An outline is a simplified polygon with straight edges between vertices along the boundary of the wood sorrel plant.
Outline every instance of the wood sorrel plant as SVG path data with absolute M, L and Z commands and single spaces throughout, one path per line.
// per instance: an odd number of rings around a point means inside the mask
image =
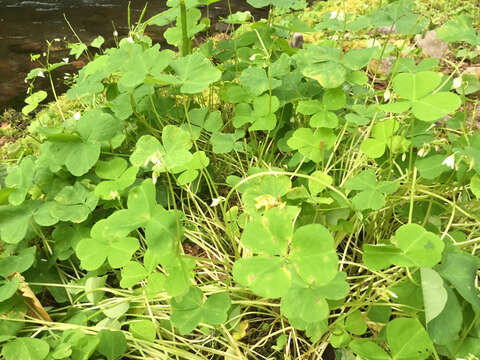
M 129 38 L 96 56 L 81 71 L 66 96 L 77 103 L 72 112 L 38 114 L 28 131 L 40 143 L 10 166 L 0 192 L 0 300 L 2 356 L 6 359 L 104 359 L 137 358 L 234 359 L 284 357 L 320 359 L 328 346 L 334 348 L 337 359 L 448 359 L 480 356 L 478 265 L 480 174 L 480 136 L 469 123 L 476 102 L 465 84 L 452 88 L 454 73 L 447 75 L 438 71 L 439 60 L 401 57 L 405 43 L 397 48 L 384 38 L 375 39 L 373 46 L 358 48 L 346 46 L 346 38 L 365 29 L 394 26 L 405 42 L 427 25 L 410 1 L 396 1 L 362 16 L 325 12 L 318 24 L 307 24 L 288 11 L 305 7 L 304 1 L 250 1 L 251 6 L 271 6 L 268 21 L 251 22 L 248 13 L 235 13 L 224 20 L 236 28 L 225 40 L 209 40 L 191 50 L 191 40 L 208 26 L 197 7 L 211 2 L 169 1 L 170 9 L 132 28 Z M 480 38 L 466 16 L 459 16 L 436 30 L 441 40 L 480 46 Z M 167 42 L 182 51 L 163 50 L 142 32 L 148 26 L 160 26 L 176 23 L 165 32 Z M 322 40 L 294 50 L 287 42 L 291 32 L 323 32 Z M 387 56 L 397 56 L 390 73 L 379 81 L 370 64 Z M 28 99 L 29 109 L 39 105 L 41 94 Z

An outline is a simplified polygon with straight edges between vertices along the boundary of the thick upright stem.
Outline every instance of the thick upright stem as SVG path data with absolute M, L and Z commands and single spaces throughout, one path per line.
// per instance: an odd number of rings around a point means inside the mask
M 191 44 L 190 40 L 188 36 L 187 25 L 187 13 L 186 9 L 185 2 L 184 0 L 180 0 L 180 16 L 182 32 L 182 56 L 185 56 L 191 53 Z

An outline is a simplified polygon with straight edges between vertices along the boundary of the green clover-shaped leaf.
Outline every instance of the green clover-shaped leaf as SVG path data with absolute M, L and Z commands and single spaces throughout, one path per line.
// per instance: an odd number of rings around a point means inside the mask
M 133 254 L 139 247 L 139 243 L 137 239 L 132 237 L 115 237 L 111 235 L 108 230 L 108 220 L 102 219 L 93 226 L 90 234 L 91 238 L 82 239 L 78 244 L 75 250 L 77 255 L 81 261 L 81 266 L 85 269 L 90 271 L 98 269 L 107 259 L 112 268 L 119 268 L 127 264 Z
M 406 224 L 397 229 L 392 241 L 396 246 L 388 245 L 365 245 L 364 248 L 363 260 L 366 266 L 373 270 L 381 270 L 391 265 L 404 266 L 414 266 L 431 268 L 439 262 L 444 248 L 444 243 L 438 236 L 426 230 L 421 226 L 417 224 Z
M 6 278 L 11 275 L 17 272 L 20 273 L 24 272 L 32 266 L 35 259 L 36 247 L 29 247 L 18 252 L 18 255 L 11 255 L 7 257 L 0 258 L 0 276 Z
M 309 323 L 314 322 L 318 322 L 328 317 L 329 309 L 328 304 L 324 297 L 316 293 L 314 289 L 307 287 L 298 287 L 292 286 L 286 294 L 281 298 L 281 312 L 288 318 L 298 318 Z
M 257 217 L 247 224 L 241 238 L 242 243 L 256 253 L 270 255 L 286 255 L 287 246 L 291 239 L 293 232 L 291 221 L 292 219 L 288 213 L 282 209 L 278 208 L 273 208 L 262 216 Z
M 120 198 L 120 192 L 132 185 L 135 182 L 138 171 L 138 167 L 130 167 L 125 171 L 121 173 L 118 177 L 111 180 L 103 181 L 98 184 L 95 189 L 95 195 L 105 200 L 111 200 L 116 198 Z
M 347 72 L 344 66 L 336 62 L 332 61 L 328 61 L 326 62 L 312 64 L 303 70 L 303 74 L 305 77 L 312 78 L 317 81 L 325 88 L 337 88 L 343 84 L 346 80 Z
M 443 163 L 447 157 L 446 155 L 435 154 L 435 155 L 430 156 L 422 159 L 422 158 L 416 160 L 415 165 L 417 168 L 421 177 L 425 179 L 433 180 L 442 174 L 450 170 L 448 166 Z
M 269 89 L 273 89 L 280 86 L 281 82 L 278 80 L 274 79 L 270 82 L 266 72 L 263 68 L 257 67 L 251 67 L 242 71 L 241 75 L 238 79 L 239 83 L 251 93 L 255 96 L 259 96 Z
M 121 277 L 120 286 L 123 288 L 129 288 L 143 280 L 148 276 L 148 272 L 143 265 L 138 262 L 134 261 L 129 261 L 121 271 Z
M 301 128 L 296 130 L 293 134 L 287 141 L 289 147 L 300 152 L 304 156 L 308 159 L 316 163 L 321 162 L 325 150 L 332 148 L 336 140 L 336 136 L 331 129 L 320 128 L 313 130 L 309 128 Z
M 42 360 L 46 358 L 49 353 L 50 347 L 46 341 L 40 339 L 25 337 L 19 337 L 3 345 L 2 352 L 3 357 L 7 360 L 13 360 L 17 359 L 28 360 Z
M 382 156 L 388 147 L 392 153 L 404 153 L 409 150 L 410 141 L 404 137 L 399 135 L 394 135 L 399 127 L 398 121 L 392 118 L 388 118 L 375 124 L 372 129 L 372 138 L 368 138 L 364 140 L 360 147 L 361 150 L 371 158 L 378 158 Z
M 231 305 L 231 300 L 227 293 L 219 293 L 213 294 L 205 299 L 201 290 L 196 287 L 190 287 L 187 293 L 179 297 L 172 299 L 171 303 L 173 310 L 170 319 L 174 326 L 178 329 L 181 334 L 185 334 L 189 333 L 195 329 L 199 323 L 205 323 L 211 325 L 218 325 L 224 323 L 227 319 L 227 312 Z
M 448 42 L 466 42 L 472 45 L 477 45 L 480 43 L 480 39 L 474 28 L 472 24 L 472 19 L 467 16 L 462 14 L 447 22 L 442 26 L 436 30 L 436 34 L 439 39 Z
M 385 205 L 385 198 L 384 194 L 393 194 L 398 188 L 400 183 L 392 181 L 387 181 L 377 182 L 375 172 L 376 171 L 370 169 L 363 171 L 353 178 L 349 179 L 345 184 L 345 188 L 348 190 L 352 190 L 361 191 L 353 197 L 352 202 L 356 209 L 361 210 L 371 209 L 376 210 L 380 209 L 381 207 Z
M 33 180 L 35 168 L 35 163 L 32 157 L 25 157 L 20 163 L 19 165 L 9 170 L 8 175 L 5 179 L 5 184 L 9 187 L 14 189 L 8 197 L 9 203 L 13 205 L 20 205 L 24 201 L 27 194 L 33 184 Z
M 138 320 L 140 321 L 131 322 L 129 326 L 129 330 L 133 337 L 150 342 L 154 342 L 156 335 L 156 327 L 154 323 L 150 320 Z
M 89 191 L 84 185 L 77 181 L 73 186 L 65 186 L 59 191 L 52 202 L 47 202 L 35 212 L 34 217 L 35 221 L 40 225 L 47 226 L 52 225 L 60 221 L 69 221 L 77 223 L 85 221 L 92 211 L 97 207 L 98 199 L 93 191 Z
M 392 108 L 392 105 L 401 104 L 399 111 L 405 111 L 411 107 L 414 115 L 420 120 L 431 122 L 436 120 L 456 110 L 461 104 L 461 100 L 456 94 L 449 92 L 440 92 L 432 93 L 440 84 L 442 79 L 440 74 L 430 71 L 424 71 L 415 73 L 402 73 L 395 76 L 393 80 L 393 89 L 401 98 L 409 100 L 385 105 L 383 110 L 395 112 L 398 109 Z
M 325 285 L 334 279 L 337 273 L 338 259 L 335 249 L 334 241 L 332 236 L 326 228 L 318 224 L 311 224 L 300 227 L 296 230 L 293 236 L 289 258 L 301 278 L 309 284 L 317 286 Z
M 0 237 L 3 242 L 15 244 L 18 243 L 26 236 L 32 216 L 41 204 L 41 202 L 29 200 L 24 202 L 18 206 L 8 205 L 0 206 Z
M 244 244 L 252 248 L 255 253 L 264 253 L 272 255 L 256 255 L 250 258 L 242 258 L 235 262 L 233 269 L 233 273 L 235 281 L 250 288 L 257 295 L 272 298 L 282 297 L 288 292 L 293 278 L 297 278 L 296 283 L 305 283 L 304 287 L 312 286 L 320 287 L 329 283 L 335 278 L 337 273 L 338 259 L 334 247 L 333 238 L 325 227 L 318 224 L 305 225 L 299 228 L 294 232 L 290 245 L 291 251 L 287 254 L 285 250 L 292 232 L 290 226 L 293 218 L 288 209 L 273 208 L 267 211 L 264 215 L 257 218 L 248 224 L 242 237 Z M 324 290 L 320 289 L 320 296 L 324 296 Z
M 426 230 L 421 226 L 417 224 L 406 224 L 397 229 L 394 238 L 397 246 L 401 249 L 403 254 L 412 262 L 414 266 L 428 267 L 432 267 L 439 262 L 445 245 L 443 241 L 436 235 Z
M 396 318 L 389 323 L 386 328 L 386 334 L 387 340 L 391 353 L 392 359 L 402 360 L 403 359 L 415 359 L 422 360 L 428 358 L 431 353 L 433 345 L 425 329 L 417 319 L 409 318 Z
M 97 335 L 100 341 L 96 350 L 108 360 L 117 360 L 121 358 L 123 354 L 127 351 L 127 342 L 124 334 L 120 331 L 113 331 L 104 329 L 100 331 Z
M 193 94 L 198 93 L 206 89 L 211 84 L 219 80 L 221 76 L 221 71 L 216 68 L 212 63 L 199 52 L 195 53 L 172 61 L 170 65 L 176 73 L 178 77 L 181 92 L 185 94 Z
M 286 260 L 279 257 L 253 256 L 255 257 L 240 259 L 235 262 L 233 269 L 233 274 L 235 281 L 251 289 L 256 294 L 268 298 L 278 298 L 284 296 L 287 292 L 291 283 L 291 274 L 287 267 Z
M 171 125 L 164 126 L 162 134 L 162 145 L 157 139 L 150 135 L 142 136 L 138 141 L 135 150 L 130 157 L 130 160 L 134 166 L 141 167 L 145 167 L 152 163 L 152 170 L 157 173 L 168 172 L 175 174 L 182 173 L 177 181 L 180 184 L 185 184 L 194 180 L 198 174 L 198 170 L 206 167 L 209 163 L 208 157 L 201 151 L 193 154 L 189 151 L 193 144 L 189 133 L 182 128 Z
M 46 92 L 42 90 L 41 90 L 34 93 L 33 93 L 25 99 L 26 104 L 22 109 L 22 113 L 25 115 L 29 114 L 32 111 L 37 108 L 40 102 L 44 100 L 47 96 Z

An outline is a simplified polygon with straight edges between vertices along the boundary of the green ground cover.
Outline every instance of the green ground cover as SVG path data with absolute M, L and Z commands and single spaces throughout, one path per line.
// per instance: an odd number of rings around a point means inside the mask
M 89 44 L 70 44 L 71 56 L 90 58 L 65 95 L 56 95 L 51 73 L 64 63 L 50 63 L 48 54 L 31 56 L 42 65 L 27 75 L 32 89 L 23 109 L 24 117 L 35 111 L 27 130 L 13 114 L 3 118 L 2 135 L 20 138 L 0 148 L 0 347 L 4 360 L 101 359 L 361 359 L 366 360 L 471 359 L 480 358 L 480 302 L 478 282 L 480 231 L 480 137 L 477 112 L 479 85 L 476 70 L 480 44 L 477 9 L 468 2 L 453 2 L 373 1 L 318 2 L 305 12 L 305 1 L 247 0 L 253 7 L 269 7 L 268 18 L 254 21 L 248 12 L 234 13 L 222 21 L 228 25 L 227 33 L 194 40 L 210 28 L 198 7 L 215 1 L 168 1 L 170 9 L 149 19 L 129 19 L 130 35 L 112 48 L 104 48 L 101 36 Z M 43 107 L 46 91 L 35 91 L 34 82 L 40 73 L 50 79 L 55 102 Z M 153 43 L 144 31 L 149 27 L 171 25 L 164 35 L 170 49 Z M 294 33 L 302 33 L 305 43 L 299 49 L 291 44 Z

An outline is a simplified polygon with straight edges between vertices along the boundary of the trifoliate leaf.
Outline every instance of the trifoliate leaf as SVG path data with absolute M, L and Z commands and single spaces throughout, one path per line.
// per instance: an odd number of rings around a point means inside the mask
M 42 360 L 46 358 L 49 352 L 50 347 L 46 341 L 39 339 L 27 337 L 19 337 L 3 345 L 2 354 L 5 358 L 5 360 Z
M 332 130 L 320 128 L 314 131 L 309 128 L 300 128 L 295 131 L 292 136 L 288 139 L 287 143 L 290 148 L 297 150 L 308 159 L 317 163 L 321 161 L 323 157 L 324 151 L 329 149 L 335 144 L 336 137 Z
M 288 318 L 298 318 L 308 323 L 314 322 L 318 322 L 328 317 L 329 309 L 328 304 L 324 298 L 316 293 L 315 288 L 299 287 L 292 286 L 286 294 L 281 298 L 281 312 Z
M 456 94 L 448 92 L 440 92 L 425 97 L 419 100 L 412 101 L 412 106 L 413 114 L 419 119 L 423 121 L 429 121 L 429 122 L 437 120 L 459 108 L 461 104 L 461 99 Z
M 217 154 L 221 154 L 228 153 L 234 150 L 239 151 L 243 150 L 243 145 L 241 142 L 237 141 L 243 137 L 244 137 L 244 130 L 237 130 L 233 133 L 218 133 L 220 132 L 213 133 L 210 139 L 210 142 L 212 146 L 212 151 Z
M 334 241 L 332 236 L 326 228 L 318 224 L 311 224 L 300 227 L 295 232 L 291 244 L 291 251 L 289 258 L 301 278 L 309 284 L 317 286 L 326 285 L 335 278 L 338 268 L 338 258 L 335 249 Z
M 138 262 L 133 261 L 129 261 L 121 271 L 121 277 L 120 286 L 123 288 L 129 288 L 141 281 L 145 279 L 148 274 L 146 270 L 143 265 Z
M 367 328 L 367 325 L 360 310 L 356 310 L 350 313 L 349 313 L 345 320 L 345 326 L 346 330 L 355 335 L 362 335 L 366 332 Z
M 337 63 L 332 61 L 314 64 L 309 66 L 303 70 L 303 74 L 305 77 L 312 78 L 316 80 L 325 88 L 336 88 L 340 86 L 345 82 L 347 73 L 345 68 L 341 65 Z
M 228 317 L 227 313 L 231 305 L 231 300 L 227 293 L 218 293 L 211 295 L 205 300 L 201 290 L 196 287 L 190 287 L 188 292 L 183 296 L 172 299 L 172 305 L 173 311 L 170 319 L 174 326 L 178 328 L 181 334 L 186 334 L 191 332 L 200 323 L 206 323 L 210 325 L 218 325 L 224 323 Z
M 242 285 L 250 288 L 256 294 L 268 298 L 278 298 L 284 296 L 287 292 L 291 282 L 291 276 L 284 258 L 275 257 L 255 256 L 251 258 L 244 258 L 236 261 L 233 268 L 233 274 L 235 281 Z
M 440 74 L 430 71 L 424 71 L 426 72 L 410 73 L 402 73 L 397 75 L 393 80 L 393 89 L 402 98 L 410 100 L 417 100 L 427 95 L 437 88 L 441 81 L 441 77 Z
M 409 318 L 396 318 L 389 323 L 386 328 L 386 332 L 387 340 L 391 353 L 393 359 L 415 359 L 422 360 L 428 358 L 431 353 L 433 345 L 425 329 L 417 319 Z
M 18 252 L 18 255 L 16 255 L 0 258 L 0 276 L 6 278 L 11 275 L 15 273 L 21 273 L 29 269 L 33 264 L 35 257 L 36 247 L 29 247 Z
M 118 268 L 126 265 L 135 251 L 140 247 L 137 239 L 132 237 L 116 237 L 108 233 L 108 224 L 106 219 L 102 219 L 93 226 L 90 234 L 91 238 L 84 239 L 79 242 L 75 250 L 77 255 L 81 261 L 82 267 L 87 270 L 96 270 L 104 263 L 107 258 L 109 263 L 112 268 Z
M 121 358 L 123 354 L 127 351 L 127 343 L 124 334 L 120 331 L 101 330 L 98 334 L 100 341 L 97 350 L 99 353 L 107 358 L 107 360 L 116 360 Z
M 19 277 L 15 276 L 10 279 L 5 279 L 7 280 L 0 279 L 0 302 L 2 302 L 12 297 L 16 292 L 19 286 L 20 279 L 19 281 Z
M 444 249 L 444 242 L 435 234 L 427 231 L 421 226 L 417 224 L 407 224 L 400 227 L 395 233 L 395 241 L 398 247 L 402 250 L 404 255 L 411 261 L 413 266 L 428 267 L 432 267 L 440 261 L 443 249 Z
M 130 167 L 124 172 L 116 179 L 108 181 L 104 181 L 98 184 L 95 189 L 95 195 L 103 199 L 107 200 L 111 200 L 120 197 L 120 192 L 132 185 L 135 182 L 138 171 L 138 167 Z
M 442 26 L 436 30 L 436 34 L 439 39 L 443 41 L 450 42 L 466 42 L 472 45 L 478 45 L 480 41 L 478 37 L 472 24 L 472 19 L 465 15 L 460 15 L 447 22 Z
M 192 146 L 190 134 L 181 128 L 172 125 L 168 125 L 163 128 L 162 137 L 163 146 L 156 138 L 150 135 L 143 136 L 138 140 L 135 151 L 131 155 L 130 160 L 134 166 L 141 167 L 145 167 L 150 163 L 154 164 L 153 169 L 158 172 L 173 171 L 178 168 L 182 171 L 182 167 L 191 160 L 192 155 L 189 150 Z
M 413 113 L 419 120 L 431 122 L 440 118 L 456 110 L 461 104 L 461 100 L 456 94 L 448 92 L 440 92 L 429 94 L 440 85 L 441 79 L 440 74 L 430 71 L 424 71 L 415 73 L 403 73 L 396 75 L 393 81 L 393 87 L 395 92 L 401 97 L 410 101 L 409 103 L 412 107 Z
M 269 255 L 286 255 L 287 246 L 291 239 L 293 233 L 293 229 L 290 215 L 283 209 L 277 207 L 269 210 L 262 216 L 255 217 L 252 221 L 248 223 L 243 232 L 241 240 L 244 245 L 249 248 L 255 253 Z
M 181 85 L 180 91 L 185 94 L 193 94 L 198 93 L 206 89 L 211 84 L 219 80 L 221 76 L 221 71 L 216 68 L 211 62 L 200 53 L 198 52 L 172 61 L 170 65 L 177 75 Z
M 270 83 L 266 73 L 264 69 L 257 67 L 251 67 L 242 71 L 241 75 L 238 79 L 239 83 L 250 91 L 253 95 L 258 96 L 270 89 Z M 278 86 L 278 80 L 274 80 L 274 82 L 272 85 L 272 89 Z
M 24 201 L 21 205 L 17 206 L 10 205 L 0 206 L 0 237 L 3 242 L 15 244 L 18 243 L 26 236 L 33 213 L 38 209 L 40 202 L 36 201 Z
M 150 320 L 141 320 L 130 323 L 129 330 L 133 337 L 150 342 L 154 342 L 156 335 L 156 331 L 155 324 Z
M 419 172 L 420 176 L 426 179 L 432 180 L 436 178 L 445 172 L 449 171 L 449 167 L 443 164 L 446 157 L 446 155 L 437 154 L 421 159 L 416 159 L 415 165 Z
M 33 184 L 34 171 L 35 167 L 35 163 L 32 157 L 25 157 L 18 166 L 10 169 L 6 178 L 5 177 L 5 182 L 6 186 L 14 189 L 8 197 L 10 204 L 15 205 L 20 205 L 24 201 L 27 194 Z
M 127 169 L 128 165 L 127 161 L 124 158 L 116 157 L 108 161 L 98 161 L 95 167 L 95 172 L 97 176 L 103 179 L 112 180 L 116 179 Z

